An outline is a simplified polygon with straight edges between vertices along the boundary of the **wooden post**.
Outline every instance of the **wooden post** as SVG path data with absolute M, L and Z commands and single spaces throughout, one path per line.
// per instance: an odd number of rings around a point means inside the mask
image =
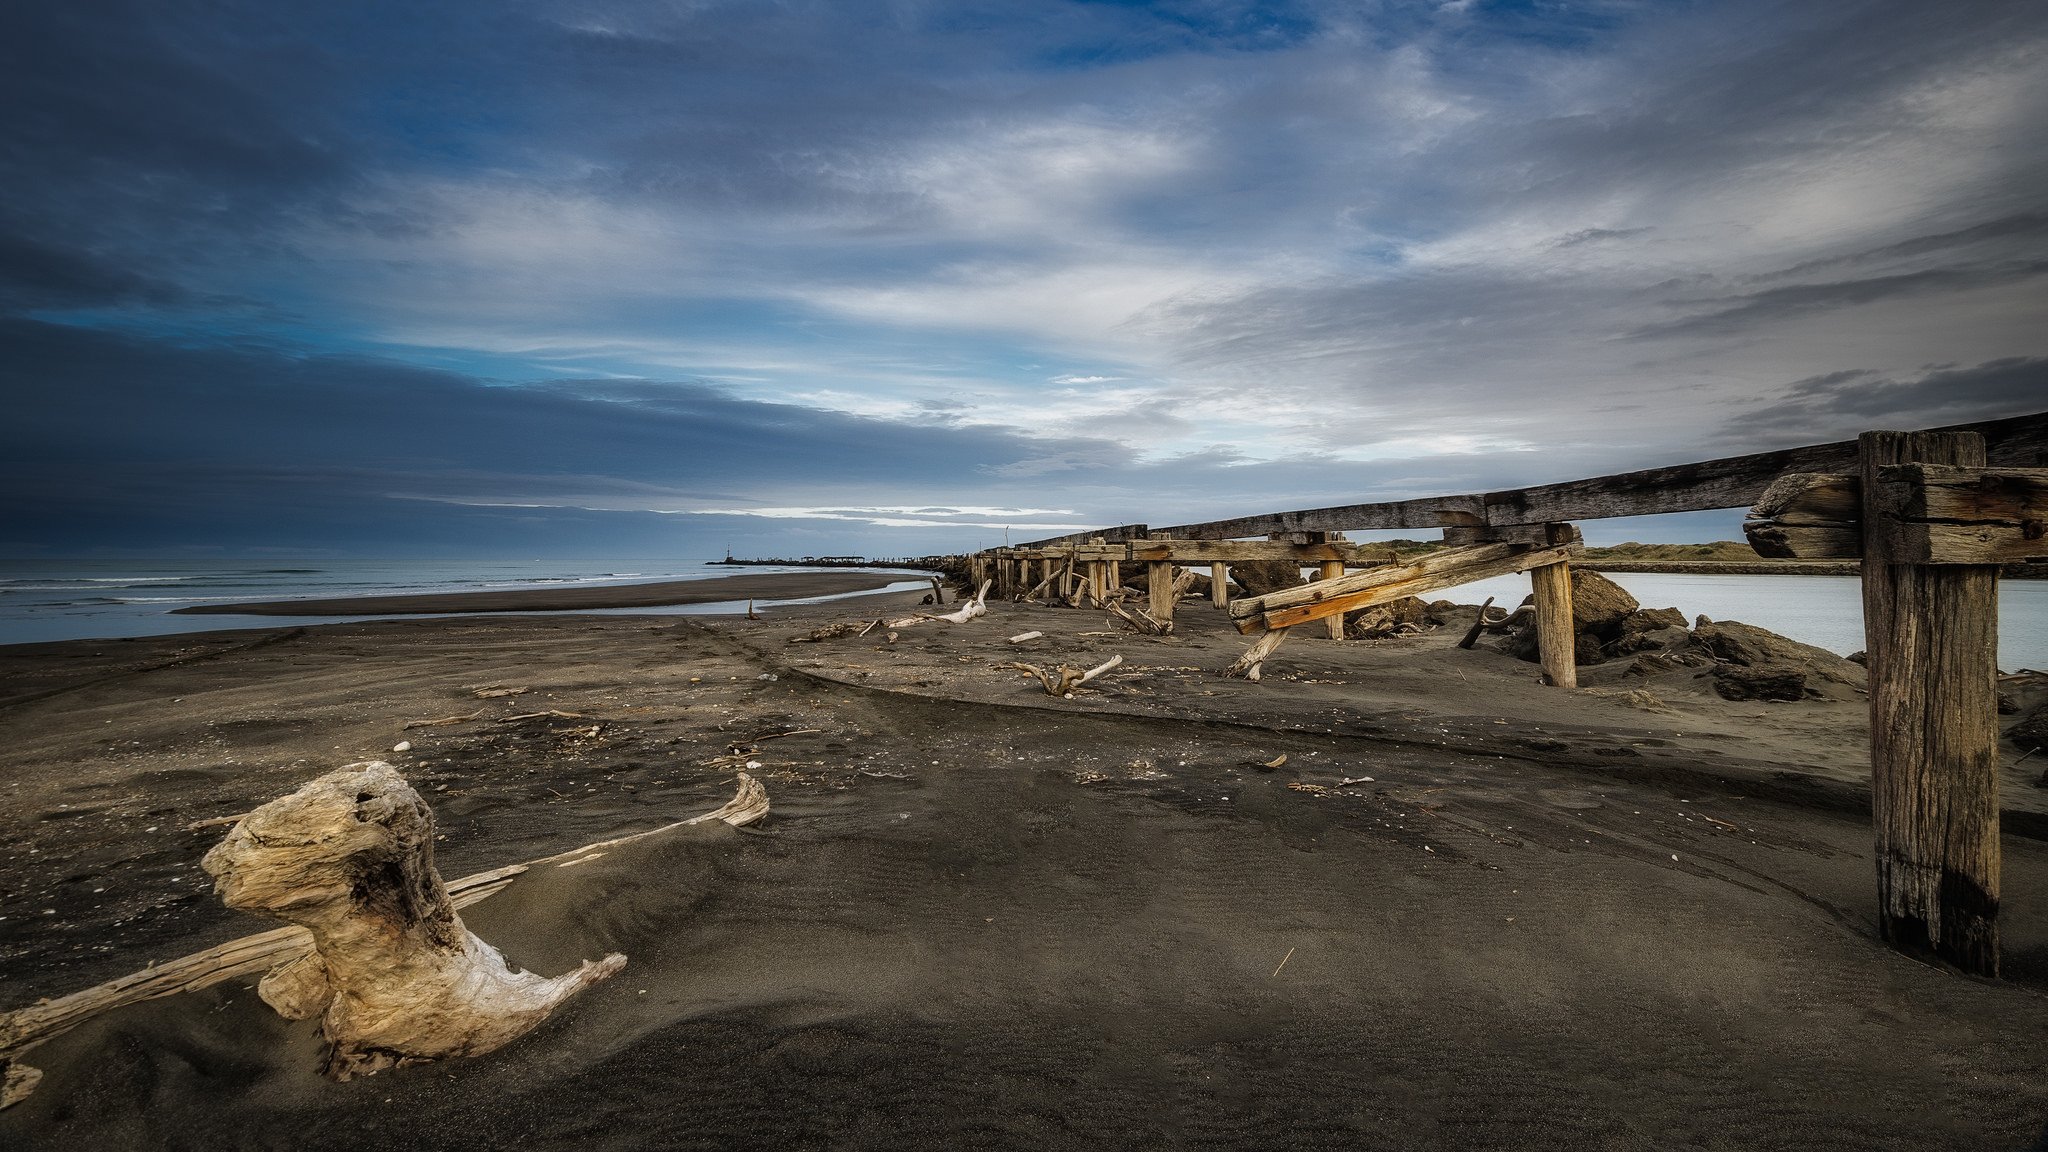
M 1090 594 L 1095 603 L 1100 604 L 1107 600 L 1109 589 L 1107 577 L 1107 562 L 1099 558 L 1088 562 L 1088 578 Z M 1098 546 L 1104 544 L 1104 537 L 1090 537 L 1090 544 Z
M 1345 573 L 1345 564 L 1341 561 L 1325 561 L 1319 565 L 1319 580 L 1327 580 L 1341 578 Z M 1329 638 L 1340 640 L 1344 638 L 1344 615 L 1340 612 L 1326 618 L 1327 634 Z
M 1211 563 L 1211 583 L 1212 603 L 1219 609 L 1227 609 L 1229 602 L 1229 597 L 1227 565 L 1221 562 Z
M 1148 611 L 1153 618 L 1163 623 L 1171 621 L 1174 605 L 1174 565 L 1169 561 L 1151 561 L 1147 563 Z M 1164 540 L 1170 537 L 1165 533 L 1150 533 L 1147 539 Z
M 1900 563 L 1899 520 L 1879 505 L 1879 467 L 1916 462 L 1980 467 L 1986 464 L 1985 440 L 1977 433 L 1869 432 L 1859 438 L 1864 534 L 1862 585 L 1868 659 L 1873 811 L 1880 935 L 1897 949 L 1939 957 L 1970 973 L 1995 977 L 1999 967 L 2000 862 L 1996 714 L 1996 565 Z
M 1576 688 L 1575 646 L 1569 565 L 1564 562 L 1530 569 L 1535 605 L 1539 656 L 1543 674 L 1551 685 L 1565 688 Z

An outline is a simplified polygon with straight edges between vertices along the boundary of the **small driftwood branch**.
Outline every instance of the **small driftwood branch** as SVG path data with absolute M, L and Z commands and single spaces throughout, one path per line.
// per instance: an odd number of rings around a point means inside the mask
M 1487 620 L 1487 613 L 1495 598 L 1490 595 L 1481 605 L 1473 624 L 1457 646 L 1461 649 L 1471 649 L 1486 626 Z
M 1113 601 L 1103 605 L 1106 611 L 1122 620 L 1140 633 L 1155 635 L 1169 635 L 1174 627 L 1170 620 L 1162 621 L 1154 617 L 1142 608 Z
M 306 927 L 292 925 L 248 936 L 61 997 L 0 1014 L 0 1109 L 26 1098 L 41 1078 L 41 1072 L 21 1062 L 23 1053 L 101 1014 L 128 1005 L 210 987 L 229 980 L 281 970 L 313 955 L 314 936 Z M 538 860 L 495 868 L 446 883 L 445 890 L 451 908 L 459 910 L 500 892 L 530 868 L 551 864 L 559 866 L 585 862 L 613 847 L 715 819 L 737 827 L 757 822 L 770 811 L 766 791 L 754 778 L 741 771 L 734 799 L 715 811 L 646 832 L 599 842 Z
M 480 709 L 472 713 L 454 715 L 438 718 L 407 721 L 401 726 L 401 730 L 410 730 L 415 728 L 445 726 L 479 720 L 484 714 L 484 710 Z
M 1074 689 L 1085 684 L 1120 665 L 1123 661 L 1122 655 L 1115 655 L 1100 665 L 1086 670 L 1062 664 L 1050 670 L 1034 665 L 1014 661 L 1010 666 L 1035 676 L 1049 695 L 1061 698 L 1071 698 Z
M 1007 642 L 1012 644 L 1019 643 L 1030 640 L 1040 638 L 1045 634 L 1041 631 L 1034 630 L 1025 632 L 1008 638 Z
M 531 691 L 531 687 L 503 687 L 493 686 L 474 690 L 473 695 L 479 699 L 486 699 L 499 698 L 520 695 Z

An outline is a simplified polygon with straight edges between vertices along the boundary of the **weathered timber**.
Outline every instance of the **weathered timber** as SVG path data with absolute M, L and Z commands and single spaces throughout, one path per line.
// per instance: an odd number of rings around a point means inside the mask
M 1226 563 L 1218 561 L 1211 564 L 1211 597 L 1213 605 L 1219 609 L 1227 609 L 1229 602 L 1228 575 Z
M 1320 580 L 1325 582 L 1338 579 L 1345 575 L 1345 565 L 1340 560 L 1321 563 L 1318 573 Z M 1339 640 L 1344 639 L 1344 623 L 1345 615 L 1342 611 L 1326 616 L 1327 634 L 1330 639 Z
M 1227 676 L 1244 678 L 1255 682 L 1261 679 L 1262 662 L 1277 650 L 1287 636 L 1288 628 L 1274 628 L 1259 636 L 1238 659 L 1225 671 Z
M 1495 525 L 1545 523 L 1746 506 L 1778 476 L 1793 472 L 1850 472 L 1856 470 L 1856 442 L 1845 441 L 1496 492 L 1317 508 L 1165 527 L 1178 540 L 1216 540 L 1320 530 L 1437 528 L 1464 523 Z M 1985 437 L 1990 465 L 2031 468 L 2048 462 L 2048 412 L 1939 429 L 1944 432 L 1973 431 Z
M 1175 597 L 1174 588 L 1174 564 L 1169 560 L 1147 560 L 1146 565 L 1149 614 L 1155 619 L 1164 622 L 1170 622 L 1173 614 Z
M 1900 950 L 1937 956 L 1970 973 L 1998 974 L 2000 871 L 1996 686 L 1996 566 L 1899 563 L 1885 558 L 1905 550 L 1894 538 L 1901 524 L 1880 503 L 1885 467 L 1909 463 L 1977 468 L 1985 464 L 1985 447 L 1971 434 L 1874 432 L 1861 436 L 1864 527 L 1869 549 L 1862 581 L 1869 677 L 1873 815 L 1881 936 Z
M 1432 553 L 1405 564 L 1391 565 L 1237 601 L 1228 608 L 1240 633 L 1288 627 L 1333 614 L 1363 609 L 1401 598 L 1486 578 L 1562 563 L 1581 550 L 1577 544 L 1537 550 L 1508 544 L 1487 544 Z
M 1141 523 L 1104 529 L 1091 529 L 1066 535 L 1021 543 L 1018 547 L 1051 548 L 1078 544 L 1111 542 L 1118 543 L 1144 539 L 1150 530 Z
M 1569 569 L 1567 564 L 1559 563 L 1530 570 L 1534 598 L 1539 660 L 1545 678 L 1553 687 L 1576 688 L 1575 638 Z
M 1901 523 L 1897 531 L 1884 533 L 1882 538 L 1893 551 L 1885 559 L 1900 563 L 2002 564 L 2024 562 L 2048 556 L 2048 468 L 1975 468 L 1920 462 L 1879 468 L 1875 500 L 1886 516 L 1896 516 Z
M 1882 536 L 1891 563 L 1940 564 L 2023 563 L 2048 554 L 2043 524 L 2048 524 L 2048 468 L 1975 468 L 1923 463 L 1881 466 L 1871 504 L 1889 525 Z M 1862 483 L 1856 475 L 1832 474 L 1791 474 L 1772 484 L 1752 507 L 1744 525 L 1745 534 L 1761 556 L 1804 559 L 1848 559 L 1864 555 Z
M 1293 561 L 1304 565 L 1338 561 L 1353 566 L 1383 563 L 1392 559 L 1392 552 L 1384 546 L 1343 542 L 1308 544 L 1295 544 L 1284 541 L 1171 540 L 1134 542 L 1128 546 L 1128 558 L 1137 561 L 1168 561 L 1184 565 L 1250 562 Z

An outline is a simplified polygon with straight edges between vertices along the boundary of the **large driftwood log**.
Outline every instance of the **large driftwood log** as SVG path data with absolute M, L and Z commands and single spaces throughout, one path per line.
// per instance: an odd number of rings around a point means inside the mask
M 103 1013 L 132 1004 L 211 987 L 233 979 L 269 972 L 306 956 L 315 944 L 308 929 L 294 925 L 248 936 L 58 998 L 0 1014 L 0 1109 L 30 1095 L 42 1074 L 22 1061 L 25 1052 Z M 568 867 L 598 858 L 613 847 L 718 819 L 736 827 L 757 822 L 769 812 L 768 795 L 758 782 L 742 771 L 734 799 L 717 810 L 645 832 L 587 845 L 535 861 L 492 869 L 446 883 L 451 904 L 459 910 L 498 893 L 531 868 L 547 865 Z
M 1271 629 L 1261 634 L 1226 672 L 1228 676 L 1239 677 L 1256 682 L 1260 680 L 1262 662 L 1277 650 L 1286 637 L 1288 629 L 1283 627 Z
M 272 916 L 305 927 L 313 936 L 314 952 L 272 970 L 259 984 L 260 998 L 288 1019 L 319 1018 L 329 1049 L 324 1071 L 338 1081 L 397 1065 L 493 1051 L 539 1024 L 566 998 L 622 969 L 626 957 L 614 953 L 554 979 L 510 969 L 499 952 L 464 927 L 432 860 L 433 819 L 425 803 L 390 765 L 374 760 L 334 771 L 252 812 L 200 861 L 228 906 Z

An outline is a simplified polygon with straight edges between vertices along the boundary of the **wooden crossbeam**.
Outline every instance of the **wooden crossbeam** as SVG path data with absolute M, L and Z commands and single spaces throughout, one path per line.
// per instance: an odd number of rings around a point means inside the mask
M 1911 462 L 1879 467 L 1871 505 L 1888 526 L 1877 559 L 1900 564 L 2003 564 L 2048 558 L 2048 469 L 1976 467 Z M 1751 509 L 1743 531 L 1761 556 L 1798 559 L 1852 559 L 1866 556 L 1862 483 L 1858 476 L 1840 473 L 1791 474 L 1772 484 Z
M 1288 628 L 1294 625 L 1482 579 L 1565 562 L 1583 550 L 1578 543 L 1540 549 L 1510 544 L 1486 544 L 1434 552 L 1409 563 L 1390 565 L 1237 601 L 1227 609 L 1240 633 L 1248 633 Z
M 1295 544 L 1282 541 L 1203 541 L 1169 540 L 1134 542 L 1128 545 L 1130 559 L 1143 562 L 1164 561 L 1182 565 L 1268 561 L 1294 561 L 1304 565 L 1341 562 L 1354 567 L 1391 560 L 1393 553 L 1383 545 L 1343 543 Z

